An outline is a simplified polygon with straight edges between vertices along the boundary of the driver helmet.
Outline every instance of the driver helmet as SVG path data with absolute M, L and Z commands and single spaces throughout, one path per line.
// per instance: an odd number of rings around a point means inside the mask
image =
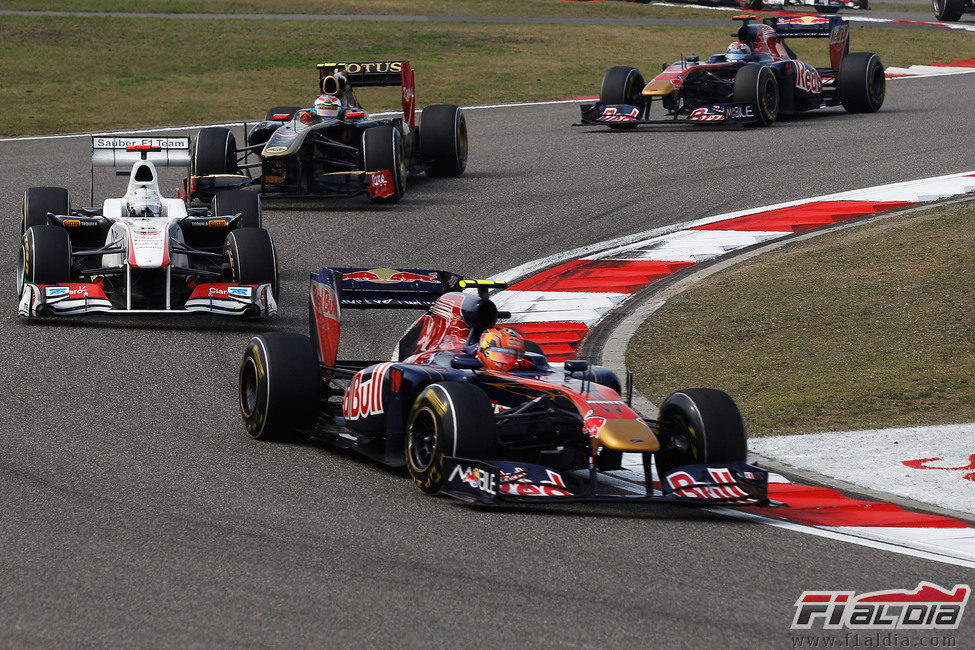
M 314 106 L 315 113 L 321 117 L 326 118 L 339 118 L 343 116 L 344 110 L 341 99 L 337 95 L 323 94 L 316 99 Z
M 507 371 L 515 369 L 524 360 L 525 342 L 521 334 L 509 327 L 492 327 L 482 334 L 475 354 L 487 370 Z
M 158 193 L 152 189 L 147 187 L 140 187 L 132 191 L 128 201 L 128 215 L 131 217 L 139 217 L 146 218 L 162 216 L 162 200 Z
M 726 59 L 729 61 L 744 61 L 751 53 L 751 48 L 745 43 L 737 40 L 729 45 L 726 52 Z

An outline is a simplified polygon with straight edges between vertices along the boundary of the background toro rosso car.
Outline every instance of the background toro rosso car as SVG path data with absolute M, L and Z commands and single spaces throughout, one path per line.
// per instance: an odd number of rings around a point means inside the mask
M 286 439 L 314 435 L 330 444 L 354 449 L 387 465 L 405 466 L 411 478 L 426 494 L 444 493 L 467 501 L 490 502 L 506 500 L 623 500 L 746 504 L 767 503 L 767 471 L 745 464 L 746 440 L 741 415 L 728 394 L 708 388 L 676 392 L 664 402 L 657 420 L 643 420 L 621 396 L 620 381 L 611 370 L 574 359 L 557 368 L 550 366 L 538 346 L 526 341 L 525 368 L 510 372 L 487 370 L 473 353 L 481 333 L 505 316 L 486 295 L 489 289 L 505 285 L 489 281 L 468 281 L 438 270 L 323 269 L 310 279 L 310 336 L 279 332 L 254 336 L 245 350 L 239 373 L 240 409 L 248 432 L 256 439 Z M 347 308 L 428 308 L 399 342 L 394 362 L 336 361 L 342 309 Z M 598 472 L 619 469 L 623 452 L 642 453 L 648 478 L 646 495 L 610 494 L 598 480 Z M 654 462 L 663 488 L 656 491 L 649 480 Z M 476 286 L 478 296 L 456 290 Z M 630 375 L 625 393 L 631 395 Z
M 598 104 L 583 104 L 581 125 L 604 124 L 613 128 L 629 128 L 642 124 L 681 122 L 712 125 L 731 123 L 770 125 L 782 114 L 791 114 L 829 106 L 841 105 L 849 112 L 876 112 L 883 104 L 886 82 L 883 65 L 876 54 L 865 52 L 849 53 L 849 23 L 839 16 L 802 16 L 791 18 L 766 18 L 762 24 L 749 24 L 756 16 L 736 16 L 742 23 L 735 36 L 751 49 L 751 54 L 741 61 L 728 61 L 724 54 L 714 55 L 703 63 L 695 55 L 675 62 L 646 84 L 638 69 L 626 66 L 614 66 L 603 77 Z M 830 68 L 818 68 L 797 59 L 786 43 L 789 38 L 829 38 Z M 652 107 L 659 100 L 667 117 L 651 120 Z
M 733 0 L 730 4 L 736 4 L 747 10 L 759 10 L 771 6 L 791 6 L 795 5 L 813 7 L 818 13 L 829 14 L 837 13 L 841 8 L 856 8 L 865 10 L 869 8 L 869 0 L 753 0 Z
M 275 316 L 278 275 L 274 245 L 269 233 L 261 225 L 260 198 L 252 192 L 226 192 L 217 197 L 210 208 L 187 208 L 184 200 L 161 198 L 156 166 L 189 166 L 189 138 L 121 137 L 95 136 L 93 140 L 91 204 L 94 200 L 94 166 L 130 167 L 126 196 L 106 199 L 102 208 L 72 208 L 68 191 L 59 187 L 31 187 L 25 192 L 22 209 L 22 240 L 17 281 L 21 317 L 72 315 L 94 312 L 165 313 L 205 312 L 248 317 Z
M 957 21 L 966 13 L 975 13 L 975 0 L 932 0 L 932 8 L 935 18 L 940 21 L 951 22 Z
M 424 108 L 418 125 L 415 114 L 414 73 L 408 61 L 319 64 L 321 93 L 340 97 L 347 108 L 343 116 L 322 119 L 313 110 L 287 106 L 269 108 L 265 119 L 248 132 L 246 146 L 238 150 L 233 134 L 228 129 L 213 127 L 200 130 L 194 149 L 192 193 L 205 201 L 220 189 L 258 185 L 264 197 L 343 197 L 367 192 L 371 201 L 388 202 L 397 200 L 405 193 L 407 174 L 423 172 L 433 176 L 458 176 L 466 170 L 468 141 L 466 119 L 457 105 L 439 104 Z M 379 119 L 370 118 L 359 105 L 353 87 L 400 86 L 402 98 L 403 117 Z M 256 155 L 258 161 L 250 162 L 250 154 Z

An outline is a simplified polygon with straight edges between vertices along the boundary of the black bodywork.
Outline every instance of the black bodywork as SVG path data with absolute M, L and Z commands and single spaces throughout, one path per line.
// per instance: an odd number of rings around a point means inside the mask
M 466 122 L 456 105 L 438 105 L 424 108 L 422 125 L 416 122 L 413 72 L 407 60 L 371 63 L 320 63 L 320 92 L 340 97 L 345 107 L 344 115 L 324 119 L 311 110 L 284 106 L 269 110 L 264 120 L 247 130 L 246 143 L 239 149 L 230 130 L 210 127 L 199 134 L 194 155 L 194 172 L 191 195 L 208 202 L 215 193 L 224 189 L 257 186 L 265 198 L 291 197 L 296 198 L 348 197 L 367 192 L 374 201 L 395 201 L 404 193 L 407 175 L 424 172 L 441 176 L 460 175 L 466 166 L 467 146 Z M 401 87 L 403 116 L 378 118 L 369 116 L 359 104 L 354 87 Z

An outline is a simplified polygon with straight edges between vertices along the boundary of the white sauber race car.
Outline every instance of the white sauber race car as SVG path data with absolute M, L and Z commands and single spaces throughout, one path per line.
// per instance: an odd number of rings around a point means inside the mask
M 92 312 L 167 313 L 207 312 L 250 318 L 272 317 L 277 315 L 278 268 L 273 240 L 262 224 L 260 197 L 254 192 L 240 190 L 218 193 L 209 207 L 188 207 L 182 198 L 166 199 L 160 194 L 157 167 L 190 167 L 189 138 L 93 136 L 92 141 L 92 177 L 90 203 L 94 203 L 94 167 L 123 168 L 115 174 L 130 176 L 124 197 L 106 199 L 102 207 L 72 208 L 68 190 L 58 187 L 31 187 L 25 191 L 22 208 L 22 239 L 17 278 L 20 316 L 28 318 L 83 314 Z

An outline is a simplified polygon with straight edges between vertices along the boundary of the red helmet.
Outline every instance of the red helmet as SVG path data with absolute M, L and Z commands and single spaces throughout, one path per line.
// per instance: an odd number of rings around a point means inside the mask
M 514 369 L 524 357 L 525 349 L 525 341 L 521 334 L 513 329 L 506 327 L 493 327 L 484 332 L 481 336 L 477 351 L 476 356 L 483 364 L 485 368 L 490 370 L 505 371 Z

